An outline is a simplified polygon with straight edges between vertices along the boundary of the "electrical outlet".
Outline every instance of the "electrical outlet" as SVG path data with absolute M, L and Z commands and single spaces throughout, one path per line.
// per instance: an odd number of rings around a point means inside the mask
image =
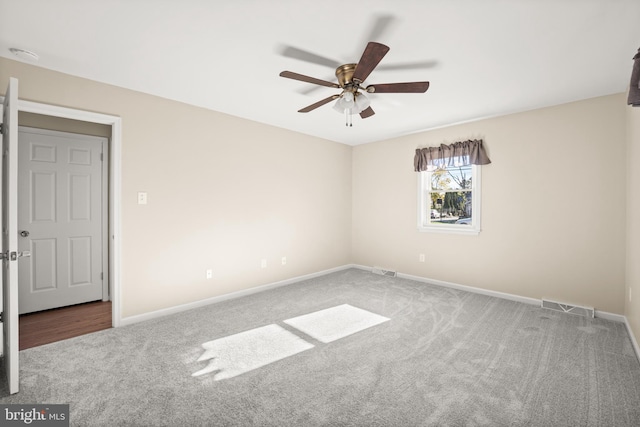
M 267 266 L 267 261 L 266 259 L 262 259 L 261 262 L 261 268 L 266 268 Z
M 142 205 L 146 205 L 147 203 L 147 193 L 145 192 L 138 192 L 138 204 Z
M 419 254 L 419 262 L 425 262 L 425 254 Z
M 282 256 L 281 263 L 282 265 L 286 265 L 287 261 L 287 259 L 285 255 L 283 258 Z
M 206 272 L 206 279 L 212 279 L 213 275 L 213 273 L 211 269 L 207 269 Z

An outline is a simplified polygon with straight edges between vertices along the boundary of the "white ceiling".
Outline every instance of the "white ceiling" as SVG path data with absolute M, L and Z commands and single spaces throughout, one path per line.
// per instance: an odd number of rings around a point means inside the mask
M 16 59 L 9 50 L 10 46 L 26 49 L 39 54 L 38 66 L 167 98 L 350 145 L 382 140 L 446 125 L 626 91 L 629 81 L 633 56 L 640 45 L 640 0 L 397 0 L 339 1 L 269 0 L 0 0 L 0 56 Z M 280 71 L 287 70 L 334 82 L 334 68 L 339 64 L 358 61 L 368 41 L 385 43 L 392 49 L 364 83 L 385 83 L 428 80 L 432 84 L 425 94 L 370 94 L 375 115 L 365 120 L 355 116 L 353 127 L 345 128 L 344 118 L 328 104 L 306 114 L 296 111 L 339 91 L 279 77 Z M 314 63 L 297 58 L 301 51 L 319 56 Z

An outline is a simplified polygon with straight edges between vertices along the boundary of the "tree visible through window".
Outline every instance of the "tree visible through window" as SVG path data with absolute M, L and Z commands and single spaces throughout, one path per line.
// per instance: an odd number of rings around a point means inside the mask
M 431 208 L 434 212 L 434 216 L 438 217 L 438 222 L 448 223 L 459 220 L 472 217 L 472 183 L 473 181 L 471 165 L 454 168 L 442 168 L 430 173 L 430 186 Z

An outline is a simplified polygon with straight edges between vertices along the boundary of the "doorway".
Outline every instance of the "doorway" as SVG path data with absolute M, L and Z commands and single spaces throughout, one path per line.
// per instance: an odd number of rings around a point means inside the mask
M 20 111 L 19 115 L 18 216 L 19 250 L 31 252 L 31 257 L 20 264 L 19 302 L 20 350 L 108 328 L 112 326 L 112 308 L 109 295 L 108 242 L 108 171 L 110 126 Z
M 107 199 L 108 209 L 107 233 L 108 249 L 106 256 L 108 279 L 108 299 L 110 300 L 111 326 L 118 327 L 121 323 L 120 287 L 121 249 L 121 153 L 121 121 L 119 117 L 28 101 L 18 100 L 18 107 L 22 125 L 34 127 L 34 118 L 40 121 L 39 127 L 60 131 L 67 131 L 71 129 L 59 127 L 61 122 L 71 123 L 81 128 L 75 128 L 72 132 L 87 134 L 109 138 L 108 152 L 103 154 L 109 158 L 108 179 L 108 195 Z M 97 134 L 94 129 L 101 129 Z M 101 310 L 106 306 L 103 303 Z

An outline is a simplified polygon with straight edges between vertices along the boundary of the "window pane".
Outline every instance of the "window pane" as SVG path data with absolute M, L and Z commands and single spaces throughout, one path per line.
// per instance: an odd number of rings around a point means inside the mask
M 430 231 L 446 233 L 467 234 L 473 234 L 477 235 L 480 231 L 480 185 L 481 181 L 480 168 L 474 164 L 467 166 L 459 166 L 433 171 L 425 171 L 420 173 L 418 181 L 418 195 L 420 208 L 418 222 L 420 231 Z
M 440 169 L 431 173 L 431 190 L 447 190 L 472 189 L 472 165 L 467 166 L 453 167 L 445 169 Z
M 472 216 L 472 191 L 451 191 L 447 192 L 431 192 L 430 195 L 431 206 L 429 214 L 431 224 L 455 224 L 470 225 Z

